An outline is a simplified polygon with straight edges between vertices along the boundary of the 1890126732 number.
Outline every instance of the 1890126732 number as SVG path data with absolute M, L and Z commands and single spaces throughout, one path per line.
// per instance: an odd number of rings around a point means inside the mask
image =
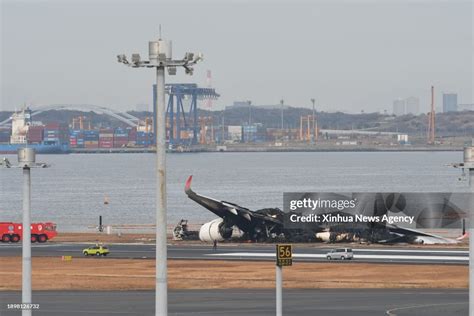
M 40 305 L 38 304 L 26 303 L 21 303 L 19 304 L 7 304 L 7 309 L 16 310 L 38 310 L 40 309 Z

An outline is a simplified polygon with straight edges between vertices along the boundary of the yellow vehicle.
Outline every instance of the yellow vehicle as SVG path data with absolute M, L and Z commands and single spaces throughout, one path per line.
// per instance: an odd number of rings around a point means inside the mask
M 88 255 L 95 256 L 107 256 L 110 252 L 108 248 L 108 247 L 100 245 L 96 245 L 94 246 L 93 246 L 83 249 L 83 252 L 84 256 L 90 256 Z

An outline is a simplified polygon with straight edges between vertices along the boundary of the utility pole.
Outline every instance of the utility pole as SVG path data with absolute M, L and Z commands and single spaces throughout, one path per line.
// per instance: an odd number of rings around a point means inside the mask
M 466 146 L 464 149 L 464 156 L 463 163 L 456 163 L 452 165 L 456 168 L 459 168 L 468 173 L 468 178 L 470 191 L 469 216 L 469 227 L 468 231 L 469 237 L 469 316 L 474 316 L 474 143 L 471 142 L 471 146 Z
M 128 61 L 125 55 L 117 55 L 118 62 L 134 68 L 144 67 L 147 68 L 156 68 L 156 90 L 157 95 L 155 103 L 156 113 L 154 120 L 157 127 L 155 131 L 156 145 L 156 176 L 157 180 L 156 195 L 156 272 L 155 315 L 166 316 L 168 312 L 167 305 L 167 230 L 166 219 L 167 221 L 166 186 L 166 140 L 165 69 L 166 67 L 169 75 L 175 75 L 178 67 L 184 67 L 186 74 L 192 75 L 193 71 L 192 66 L 202 59 L 202 54 L 186 53 L 183 60 L 172 60 L 172 46 L 171 41 L 162 40 L 160 33 L 160 38 L 156 41 L 149 41 L 149 61 L 142 61 L 139 54 L 132 54 L 131 62 Z

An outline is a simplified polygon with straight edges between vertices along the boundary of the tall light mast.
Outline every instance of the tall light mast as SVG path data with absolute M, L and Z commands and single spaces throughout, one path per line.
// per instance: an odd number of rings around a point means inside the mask
M 35 149 L 28 147 L 18 148 L 17 158 L 18 156 L 18 165 L 12 165 L 6 157 L 1 165 L 6 168 L 19 168 L 23 169 L 23 210 L 22 233 L 22 302 L 24 309 L 22 306 L 22 316 L 32 316 L 32 267 L 31 242 L 31 168 L 46 168 L 50 166 L 48 164 L 36 162 L 36 154 Z
M 170 75 L 175 75 L 177 71 L 177 67 L 184 67 L 186 74 L 192 75 L 193 71 L 192 66 L 202 59 L 202 54 L 186 53 L 182 60 L 172 60 L 172 46 L 171 41 L 161 40 L 161 34 L 158 40 L 149 42 L 149 61 L 142 61 L 139 54 L 132 54 L 131 62 L 128 61 L 125 55 L 117 55 L 118 62 L 122 63 L 133 68 L 156 68 L 156 79 L 157 95 L 155 102 L 156 114 L 154 118 L 157 127 L 155 131 L 156 145 L 156 176 L 157 180 L 156 195 L 156 278 L 155 315 L 166 316 L 168 311 L 167 306 L 167 233 L 166 174 L 166 133 L 165 82 L 165 67 Z
M 456 168 L 462 169 L 463 174 L 467 174 L 470 195 L 469 196 L 470 202 L 469 200 L 468 221 L 469 227 L 468 231 L 469 239 L 469 316 L 474 316 L 474 247 L 474 180 L 474 139 L 472 139 L 470 146 L 468 143 L 464 148 L 464 158 L 462 163 L 455 163 L 451 165 Z

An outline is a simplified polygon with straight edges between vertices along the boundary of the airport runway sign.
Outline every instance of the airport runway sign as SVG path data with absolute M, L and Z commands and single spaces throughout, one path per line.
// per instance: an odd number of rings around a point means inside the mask
M 292 266 L 292 245 L 290 244 L 277 244 L 276 249 L 277 253 L 276 260 L 276 265 L 280 267 L 285 266 Z

